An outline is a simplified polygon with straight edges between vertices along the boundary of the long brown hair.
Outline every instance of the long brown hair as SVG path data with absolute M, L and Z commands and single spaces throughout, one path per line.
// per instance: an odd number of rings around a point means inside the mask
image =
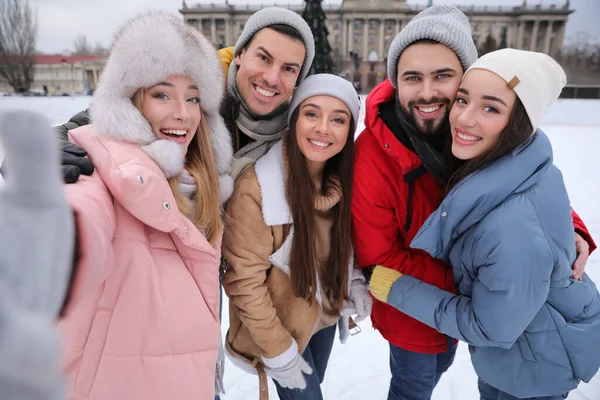
M 196 195 L 192 201 L 182 194 L 179 188 L 179 177 L 167 179 L 173 192 L 178 209 L 186 216 L 190 216 L 194 210 L 191 221 L 194 225 L 203 231 L 210 244 L 215 245 L 221 232 L 223 224 L 221 217 L 221 206 L 219 198 L 219 180 L 214 153 L 211 143 L 211 133 L 204 114 L 201 109 L 201 120 L 196 132 L 188 147 L 185 162 L 185 168 L 195 179 L 197 186 Z M 141 113 L 144 93 L 142 88 L 133 95 L 132 102 Z
M 312 180 L 306 159 L 297 144 L 296 125 L 299 113 L 297 108 L 292 115 L 288 131 L 284 139 L 287 151 L 288 167 L 288 175 L 286 183 L 286 195 L 293 219 L 294 231 L 290 260 L 291 277 L 295 296 L 307 299 L 314 300 L 318 289 L 316 277 L 317 268 L 316 237 L 314 222 L 316 188 Z M 325 190 L 327 180 L 333 176 L 339 179 L 342 195 L 338 204 L 333 208 L 334 220 L 331 232 L 331 248 L 328 263 L 320 278 L 326 295 L 333 308 L 340 312 L 346 295 L 348 278 L 348 269 L 351 253 L 351 205 L 354 151 L 354 139 L 353 135 L 355 121 L 351 121 L 348 137 L 342 150 L 326 162 L 321 189 Z
M 450 139 L 446 145 L 445 156 L 447 164 L 445 180 L 447 193 L 459 182 L 471 173 L 484 168 L 493 162 L 512 151 L 525 142 L 531 135 L 533 128 L 525 109 L 519 98 L 517 97 L 509 118 L 508 124 L 501 132 L 494 146 L 486 152 L 475 158 L 468 160 L 461 160 L 455 157 L 451 151 L 452 140 Z

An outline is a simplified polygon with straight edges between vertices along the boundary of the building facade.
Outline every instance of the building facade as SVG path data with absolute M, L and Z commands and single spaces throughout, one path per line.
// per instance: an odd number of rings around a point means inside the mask
M 99 77 L 106 61 L 106 56 L 68 56 L 57 54 L 45 55 L 47 54 L 39 54 L 34 56 L 34 68 L 33 81 L 31 85 L 31 91 L 41 94 L 50 95 L 75 94 L 84 94 L 89 93 L 95 89 L 98 83 Z M 14 91 L 6 82 L 0 82 L 0 92 L 6 92 L 10 93 Z
M 407 5 L 405 0 L 343 0 L 341 5 L 322 5 L 326 16 L 333 61 L 336 68 L 335 72 L 355 81 L 356 85 L 367 89 L 386 78 L 386 60 L 389 47 L 396 34 L 417 14 L 427 6 L 420 5 Z M 553 6 L 527 5 L 525 0 L 521 6 L 459 6 L 470 20 L 474 40 L 480 50 L 508 47 L 543 52 L 554 56 L 562 51 L 566 22 L 571 11 L 568 0 L 564 6 Z M 233 6 L 227 3 L 188 5 L 185 0 L 180 11 L 187 23 L 194 26 L 210 39 L 217 48 L 233 45 L 240 34 L 248 17 L 266 5 Z M 295 11 L 301 14 L 304 9 L 303 1 L 292 4 L 275 4 Z

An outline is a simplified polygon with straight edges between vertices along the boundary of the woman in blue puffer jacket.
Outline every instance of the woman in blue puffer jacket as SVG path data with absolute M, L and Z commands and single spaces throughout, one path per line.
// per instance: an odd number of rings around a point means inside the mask
M 411 247 L 425 250 L 433 256 L 451 263 L 458 294 L 452 294 L 383 266 L 375 266 L 370 283 L 371 293 L 378 299 L 446 334 L 469 343 L 472 361 L 479 379 L 479 390 L 482 400 L 537 399 L 562 399 L 582 381 L 588 382 L 600 367 L 600 295 L 594 283 L 584 274 L 582 280 L 572 279 L 571 266 L 576 257 L 570 203 L 561 173 L 553 163 L 552 148 L 547 136 L 536 127 L 545 109 L 556 100 L 566 82 L 564 71 L 553 59 L 544 54 L 511 49 L 503 49 L 484 55 L 467 70 L 450 114 L 453 160 L 448 179 L 448 193 L 441 205 L 428 219 L 412 242 Z

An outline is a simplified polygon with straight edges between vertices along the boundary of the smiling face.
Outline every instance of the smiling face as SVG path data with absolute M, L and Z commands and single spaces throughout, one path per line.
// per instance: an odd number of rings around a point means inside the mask
M 490 150 L 496 143 L 501 133 L 507 125 L 516 101 L 516 93 L 508 87 L 506 81 L 490 71 L 479 69 L 472 69 L 465 76 L 458 90 L 457 97 L 450 113 L 450 121 L 452 140 L 452 153 L 456 157 L 465 161 L 480 156 Z
M 298 147 L 311 166 L 318 168 L 324 165 L 326 161 L 338 154 L 344 147 L 348 138 L 351 122 L 351 114 L 347 105 L 342 101 L 334 97 L 325 95 L 311 97 L 303 101 L 298 107 L 299 112 L 296 127 L 296 136 Z
M 191 78 L 182 76 L 172 76 L 144 91 L 141 109 L 141 113 L 149 122 L 155 135 L 159 139 L 169 140 L 181 145 L 187 153 L 187 148 L 197 131 L 201 118 L 201 113 L 199 93 Z
M 410 45 L 402 52 L 398 62 L 398 70 L 397 91 L 402 109 L 409 118 L 413 120 L 415 128 L 421 133 L 427 135 L 436 135 L 447 120 L 451 105 L 454 100 L 463 72 L 461 64 L 455 53 L 449 48 L 443 44 L 427 42 L 421 42 Z
M 266 115 L 270 113 L 290 98 L 296 85 L 305 56 L 305 48 L 303 42 L 292 38 L 269 28 L 264 28 L 256 33 L 251 42 L 235 59 L 238 69 L 236 81 L 240 95 L 252 112 L 258 115 Z

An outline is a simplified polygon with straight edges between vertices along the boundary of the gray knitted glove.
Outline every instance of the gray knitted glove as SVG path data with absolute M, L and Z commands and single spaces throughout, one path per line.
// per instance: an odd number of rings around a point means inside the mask
M 360 322 L 370 316 L 373 302 L 372 298 L 368 291 L 368 284 L 366 280 L 359 269 L 353 269 L 352 278 L 349 290 L 349 296 L 350 302 L 345 302 L 341 314 L 343 316 L 347 316 L 358 315 L 354 320 L 356 323 Z
M 290 363 L 283 367 L 269 370 L 268 375 L 277 381 L 284 388 L 305 390 L 307 385 L 304 374 L 310 375 L 313 371 L 309 364 L 305 361 L 301 355 L 297 354 L 295 358 Z
M 65 398 L 59 363 L 60 354 L 59 337 L 53 324 L 63 302 L 72 267 L 74 230 L 72 213 L 64 197 L 57 139 L 47 122 L 37 114 L 30 112 L 7 112 L 0 115 L 0 138 L 5 155 L 5 161 L 10 172 L 0 193 L 0 391 L 2 398 L 33 400 L 41 399 L 50 400 Z
M 306 389 L 306 380 L 303 374 L 310 375 L 314 371 L 298 352 L 298 345 L 294 339 L 289 349 L 282 354 L 273 358 L 268 358 L 262 357 L 263 363 L 269 368 L 265 370 L 266 374 L 276 380 L 283 388 L 298 389 L 302 390 Z

